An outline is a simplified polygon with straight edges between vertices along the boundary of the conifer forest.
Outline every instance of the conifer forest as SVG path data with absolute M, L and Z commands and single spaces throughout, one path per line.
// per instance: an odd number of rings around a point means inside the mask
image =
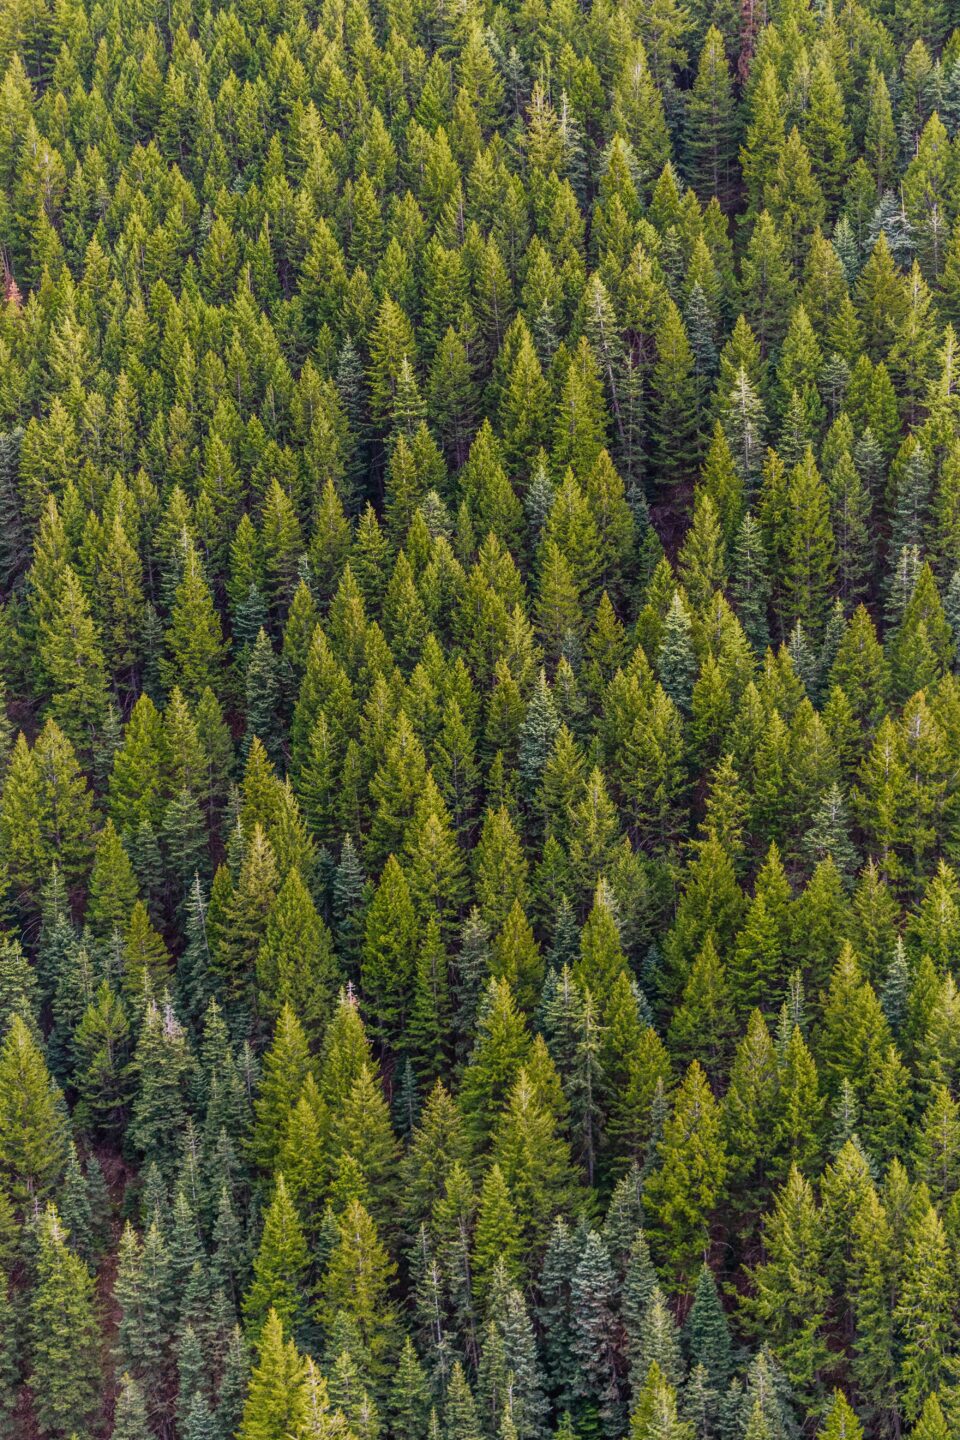
M 960 1435 L 960 0 L 0 0 L 0 1440 L 953 1440 Z

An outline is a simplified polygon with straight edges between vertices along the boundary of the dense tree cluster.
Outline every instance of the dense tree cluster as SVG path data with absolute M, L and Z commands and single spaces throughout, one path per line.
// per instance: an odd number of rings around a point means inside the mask
M 960 1433 L 960 94 L 960 35 L 943 0 L 591 0 L 224 0 L 5 0 L 0 9 L 0 1226 L 0 1436 L 136 1440 L 942 1440 Z

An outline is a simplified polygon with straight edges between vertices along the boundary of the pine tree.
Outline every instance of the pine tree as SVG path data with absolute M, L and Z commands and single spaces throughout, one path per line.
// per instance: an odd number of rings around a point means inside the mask
M 712 1078 L 725 1068 L 734 1030 L 734 1012 L 726 973 L 720 962 L 710 935 L 691 967 L 680 1004 L 672 1017 L 668 1034 L 671 1052 L 688 1065 L 693 1058 L 699 1058 L 707 1074 Z
M 239 1433 L 243 1440 L 272 1440 L 280 1434 L 293 1434 L 306 1419 L 305 1366 L 292 1340 L 284 1336 L 282 1323 L 274 1311 L 268 1315 L 260 1337 L 257 1360 L 251 1373 Z
M 711 1386 L 720 1394 L 726 1389 L 733 1367 L 733 1355 L 730 1329 L 721 1304 L 715 1279 L 710 1266 L 703 1264 L 698 1278 L 693 1303 L 687 1317 L 684 1332 L 685 1343 L 692 1367 L 702 1365 L 706 1371 Z
M 769 602 L 770 585 L 759 526 L 748 510 L 737 532 L 731 565 L 731 592 L 738 616 L 748 639 L 756 651 L 763 652 L 769 638 L 767 607 Z
M 485 1175 L 479 1198 L 473 1253 L 473 1290 L 478 1305 L 483 1309 L 499 1266 L 502 1267 L 508 1279 L 519 1278 L 521 1271 L 522 1240 L 519 1221 L 513 1201 L 499 1165 L 494 1162 Z
M 260 1090 L 255 1107 L 256 1121 L 251 1143 L 251 1150 L 259 1165 L 267 1171 L 276 1161 L 286 1120 L 301 1092 L 304 1082 L 312 1068 L 307 1039 L 302 1026 L 291 1006 L 285 1003 L 277 1019 L 272 1045 L 264 1058 Z
M 828 212 L 834 211 L 839 201 L 849 168 L 850 130 L 846 122 L 843 93 L 830 60 L 823 54 L 818 60 L 811 74 L 810 107 L 805 117 L 804 138 L 816 177 L 819 183 Z
M 161 662 L 161 674 L 168 686 L 178 685 L 188 700 L 197 700 L 208 685 L 216 695 L 221 686 L 221 674 L 226 651 L 221 625 L 196 551 L 189 545 L 184 559 L 182 580 L 177 588 L 166 638 L 167 657 Z
M 71 1143 L 66 1171 L 60 1195 L 60 1214 L 72 1242 L 72 1247 L 85 1263 L 93 1264 L 98 1246 L 95 1231 L 95 1219 L 91 1202 L 91 1188 L 83 1171 L 75 1145 Z M 98 1223 L 96 1228 L 100 1229 L 105 1217 L 97 1217 Z
M 375 1221 L 385 1227 L 392 1217 L 394 1198 L 393 1172 L 396 1159 L 396 1142 L 391 1128 L 388 1109 L 376 1075 L 369 1063 L 363 1063 L 346 1093 L 339 1096 L 339 1107 L 332 1121 L 330 1140 L 330 1157 L 342 1171 L 348 1167 L 362 1179 L 369 1209 Z
M 280 740 L 277 732 L 276 713 L 279 697 L 278 665 L 271 642 L 264 629 L 260 627 L 248 655 L 244 669 L 246 727 L 245 746 L 247 751 L 254 736 L 260 739 L 271 758 L 278 758 L 280 751 Z
M 844 453 L 834 468 L 828 481 L 832 525 L 837 545 L 838 584 L 841 596 L 848 602 L 859 601 L 866 589 L 872 556 L 873 543 L 870 534 L 871 510 L 869 496 L 848 453 Z
M 760 1208 L 767 1193 L 766 1168 L 772 1149 L 772 1122 L 777 1088 L 776 1057 L 766 1022 L 760 1010 L 754 1010 L 748 1020 L 744 1036 L 738 1045 L 731 1070 L 729 1087 L 724 1101 L 724 1126 L 731 1162 L 731 1179 L 736 1181 L 736 1205 L 743 1213 Z
M 142 1243 L 128 1222 L 122 1233 L 118 1250 L 116 1293 L 121 1312 L 116 1345 L 116 1362 L 129 1370 L 140 1386 L 150 1411 L 160 1406 L 169 1371 L 175 1304 L 171 1288 L 170 1258 L 166 1244 L 156 1224 L 150 1223 Z
M 903 1410 L 911 1422 L 919 1417 L 925 1400 L 941 1384 L 945 1374 L 947 1344 L 946 1317 L 942 1297 L 951 1294 L 951 1283 L 947 1269 L 947 1245 L 942 1223 L 933 1208 L 929 1207 L 911 1218 L 906 1235 L 905 1264 L 901 1288 L 894 1312 L 894 1322 L 900 1345 L 900 1382 Z
M 781 928 L 775 913 L 771 913 L 763 893 L 759 892 L 751 904 L 737 939 L 729 970 L 729 982 L 732 996 L 741 1013 L 747 1013 L 761 1002 L 774 1003 L 783 996 L 786 979 Z
M 222 911 L 213 927 L 208 914 L 208 936 L 212 929 L 215 941 L 210 952 L 219 993 L 239 1033 L 243 1030 L 243 1019 L 252 1012 L 255 990 L 255 965 L 266 922 L 276 903 L 278 886 L 278 866 L 276 852 L 260 823 L 255 823 L 248 837 L 239 825 L 235 833 L 235 842 L 241 851 L 238 876 L 227 889 L 227 875 L 222 871 Z M 218 889 L 216 876 L 211 895 L 211 913 Z
M 678 592 L 675 592 L 663 628 L 660 650 L 658 656 L 658 670 L 665 692 L 682 711 L 689 711 L 696 669 L 696 660 L 692 642 L 690 618 Z
M 115 1407 L 112 1440 L 149 1440 L 148 1416 L 142 1391 L 138 1382 L 126 1371 L 120 1378 L 120 1388 Z
M 122 989 L 132 1008 L 140 1009 L 147 999 L 164 993 L 169 978 L 170 958 L 161 936 L 151 923 L 147 909 L 142 901 L 136 900 L 124 931 Z
M 931 481 L 929 461 L 919 445 L 908 441 L 902 448 L 891 468 L 890 485 L 895 499 L 892 507 L 890 549 L 892 555 L 899 556 L 904 546 L 918 546 L 922 541 L 926 531 Z
M 18 1338 L 14 1311 L 9 1292 L 9 1284 L 5 1273 L 0 1280 L 0 1398 L 0 1434 L 6 1439 L 15 1434 L 16 1389 L 19 1377 L 18 1358 Z
M 359 961 L 364 929 L 364 918 L 369 896 L 363 869 L 351 836 L 347 834 L 343 838 L 340 861 L 334 873 L 332 888 L 332 905 L 336 952 L 346 967 L 355 967 Z
M 134 706 L 123 734 L 122 744 L 114 758 L 109 785 L 109 809 L 121 837 L 133 837 L 142 821 L 157 827 L 161 821 L 163 808 L 163 772 L 166 759 L 165 742 L 162 717 L 150 696 L 143 693 Z
M 638 41 L 632 52 L 624 56 L 624 63 L 613 92 L 613 117 L 617 129 L 627 141 L 636 163 L 638 182 L 646 187 L 658 173 L 669 156 L 669 140 L 661 96 L 650 73 L 646 51 L 642 42 Z
M 960 1116 L 949 1092 L 941 1085 L 936 1085 L 924 1110 L 916 1140 L 916 1150 L 919 1170 L 928 1187 L 932 1200 L 944 1208 L 956 1191 L 959 1180 L 957 1146 L 960 1139 Z
M 630 1440 L 692 1440 L 693 1434 L 692 1426 L 678 1416 L 676 1391 L 663 1375 L 658 1366 L 653 1364 L 636 1398 L 630 1424 Z
M 39 1038 L 40 1033 L 38 1025 L 39 996 L 35 973 L 17 941 L 8 940 L 0 944 L 0 1024 L 5 1032 L 13 1015 L 19 1015 L 34 1037 Z
M 19 426 L 4 433 L 0 439 L 0 508 L 2 514 L 4 535 L 3 547 L 0 553 L 5 585 L 9 585 L 24 567 L 28 559 L 28 549 L 21 500 L 17 493 L 17 481 L 23 430 Z
M 520 1068 L 528 1056 L 531 1043 L 508 982 L 491 980 L 482 1001 L 474 1047 L 461 1084 L 460 1103 L 468 1137 L 477 1150 L 481 1149 L 492 1132 L 496 1119 Z
M 93 932 L 104 939 L 115 930 L 125 925 L 131 909 L 137 898 L 137 885 L 133 867 L 118 835 L 112 819 L 108 817 L 98 841 L 88 887 L 89 902 L 87 918 Z
M 361 1340 L 372 1380 L 381 1385 L 388 1374 L 387 1358 L 394 1344 L 396 1315 L 388 1292 L 396 1269 L 378 1236 L 375 1224 L 362 1204 L 353 1198 L 336 1224 L 336 1240 L 321 1284 L 317 1315 L 323 1326 L 330 1327 L 341 1310 L 355 1326 Z
M 186 946 L 178 962 L 177 988 L 186 1012 L 195 1022 L 205 1010 L 212 996 L 211 960 L 207 924 L 207 904 L 200 876 L 195 873 L 190 884 L 185 906 L 184 927 Z
M 740 157 L 745 181 L 747 186 L 751 212 L 755 213 L 762 208 L 765 192 L 772 180 L 777 158 L 782 147 L 785 133 L 784 127 L 783 100 L 774 65 L 768 59 L 757 67 L 758 73 L 751 97 L 749 125 Z M 753 33 L 745 34 L 743 74 L 749 66 L 752 57 Z
M 21 1016 L 14 1014 L 0 1050 L 0 1170 L 18 1209 L 23 1213 L 41 1203 L 48 1197 L 59 1180 L 68 1159 L 65 1117 L 62 1095 L 51 1078 L 36 1040 Z
M 416 1056 L 418 1071 L 427 1079 L 434 1079 L 443 1070 L 445 1057 L 450 1048 L 451 1018 L 447 954 L 443 945 L 438 920 L 431 918 L 417 958 L 409 1027 L 409 1037 Z
M 186 1429 L 195 1400 L 205 1400 L 202 1389 L 204 1378 L 204 1360 L 197 1334 L 192 1324 L 188 1322 L 184 1327 L 177 1346 L 177 1416 L 179 1425 Z
M 719 1398 L 709 1383 L 707 1372 L 701 1364 L 694 1368 L 686 1386 L 683 1399 L 684 1416 L 692 1426 L 696 1437 L 709 1436 L 717 1421 L 719 1413 Z
M 3 840 L 7 874 L 22 903 L 37 899 L 55 861 L 69 884 L 75 884 L 86 872 L 92 847 L 92 822 L 91 797 L 72 745 L 53 720 L 49 718 L 31 750 L 21 732 L 11 756 L 0 803 L 0 836 Z
M 185 1440 L 210 1440 L 217 1435 L 217 1420 L 206 1397 L 200 1392 L 194 1394 L 186 1418 L 184 1429 Z
M 652 425 L 656 463 L 665 483 L 679 483 L 692 468 L 698 445 L 692 352 L 680 313 L 669 300 L 656 335 L 657 359 L 652 372 L 653 412 Z
M 532 696 L 528 704 L 522 728 L 520 732 L 518 757 L 520 774 L 531 793 L 541 781 L 544 768 L 553 750 L 560 722 L 546 678 L 545 673 L 541 671 Z
M 396 858 L 392 854 L 388 859 L 366 915 L 365 936 L 361 966 L 361 981 L 371 1004 L 371 1015 L 374 1032 L 394 1042 L 403 1034 L 412 999 L 414 961 L 418 935 L 418 928 L 406 878 Z
M 514 1203 L 524 1240 L 533 1253 L 539 1254 L 546 1245 L 552 1218 L 569 1200 L 573 1179 L 569 1147 L 562 1136 L 559 1114 L 559 1080 L 542 1043 L 538 1039 L 526 1065 L 521 1067 L 510 1091 L 505 1109 L 494 1134 L 492 1154 L 501 1171 Z
M 57 609 L 41 629 L 41 657 L 49 676 L 52 693 L 50 712 L 68 738 L 83 752 L 89 752 L 96 742 L 105 721 L 107 697 L 103 655 L 90 614 L 89 607 L 76 575 L 70 567 L 65 567 Z
M 411 1239 L 430 1216 L 435 1205 L 443 1195 L 454 1167 L 466 1161 L 468 1154 L 461 1117 L 448 1091 L 438 1080 L 427 1098 L 412 1137 L 403 1165 L 402 1205 L 405 1231 Z
M 784 568 L 780 590 L 779 611 L 783 627 L 799 619 L 810 633 L 819 636 L 826 619 L 829 596 L 834 577 L 835 553 L 834 538 L 830 524 L 828 495 L 814 463 L 810 449 L 788 479 L 783 519 Z
M 743 262 L 742 275 L 747 302 L 745 314 L 765 357 L 778 347 L 786 332 L 793 288 L 790 270 L 790 257 L 786 248 L 782 231 L 769 211 L 764 209 L 760 214 L 752 231 Z M 743 365 L 735 373 L 734 388 L 742 396 L 749 391 L 754 412 L 760 414 L 760 401 L 754 382 Z M 739 447 L 732 445 L 735 457 Z
M 430 1394 L 425 1374 L 408 1335 L 403 1344 L 392 1383 L 389 1404 L 392 1432 L 400 1440 L 418 1440 L 424 1433 L 429 1406 Z
M 817 1434 L 824 1440 L 862 1440 L 863 1430 L 855 1413 L 842 1393 L 837 1389 L 830 1402 L 827 1417 Z
M 642 1227 L 636 1225 L 622 1264 L 623 1279 L 622 1290 L 622 1310 L 629 1352 L 638 1353 L 645 1318 L 658 1283 L 649 1247 Z M 640 1175 L 639 1166 L 635 1170 L 636 1180 Z
M 710 1213 L 722 1186 L 726 1165 L 718 1111 L 706 1077 L 698 1063 L 692 1062 L 676 1094 L 659 1149 L 660 1168 L 649 1178 L 647 1196 L 663 1256 L 684 1285 L 688 1283 L 706 1246 Z
M 217 1420 L 222 1430 L 228 1433 L 238 1433 L 244 1406 L 244 1399 L 250 1367 L 249 1354 L 239 1326 L 234 1326 L 227 1341 L 217 1405 Z
M 948 1440 L 950 1429 L 938 1396 L 932 1393 L 926 1400 L 917 1422 L 910 1433 L 914 1440 Z
M 680 1345 L 680 1334 L 664 1293 L 659 1284 L 654 1286 L 635 1332 L 629 1335 L 629 1346 L 631 1370 L 631 1384 L 635 1394 L 640 1390 L 643 1379 L 648 1373 L 651 1366 L 655 1363 L 671 1384 L 679 1385 L 683 1377 L 683 1364 Z
M 680 573 L 687 596 L 695 613 L 701 613 L 713 597 L 715 591 L 725 588 L 726 577 L 725 548 L 719 517 L 713 500 L 704 489 L 699 488 L 695 499 L 693 520 L 680 555 Z
M 540 1299 L 537 1313 L 543 1336 L 543 1352 L 547 1386 L 552 1396 L 555 1410 L 569 1410 L 574 1402 L 573 1322 L 571 1284 L 577 1258 L 570 1227 L 562 1217 L 558 1217 L 554 1222 L 540 1275 L 538 1287 Z
M 888 1299 L 893 1259 L 891 1251 L 890 1228 L 886 1212 L 875 1190 L 871 1187 L 860 1200 L 851 1225 L 851 1292 L 856 1323 L 856 1342 L 853 1366 L 858 1385 L 872 1406 L 881 1409 L 889 1403 L 894 1376 L 893 1327 Z
M 49 1205 L 38 1223 L 37 1281 L 31 1297 L 30 1330 L 32 1364 L 29 1380 L 36 1420 L 44 1433 L 57 1435 L 85 1429 L 96 1411 L 102 1381 L 93 1277 L 79 1258 L 71 1251 L 55 1206 Z
M 273 1197 L 266 1211 L 260 1244 L 253 1266 L 253 1283 L 244 1300 L 244 1315 L 253 1333 L 272 1316 L 278 1317 L 286 1333 L 296 1335 L 302 1328 L 306 1319 L 306 1277 L 308 1253 L 299 1218 L 289 1195 L 283 1173 L 277 1173 Z
M 573 1390 L 583 1417 L 581 1424 L 590 1424 L 590 1411 L 594 1411 L 605 1434 L 621 1434 L 623 1426 L 623 1411 L 615 1360 L 617 1342 L 616 1279 L 602 1240 L 591 1230 L 570 1283 L 571 1317 L 574 1323 L 571 1338 L 571 1355 L 577 1367 Z
M 445 1400 L 444 1413 L 444 1427 L 449 1440 L 479 1440 L 481 1434 L 475 1401 L 460 1361 L 455 1361 L 453 1366 Z
M 129 1136 L 147 1163 L 154 1162 L 169 1175 L 177 1161 L 177 1152 L 181 1131 L 187 1116 L 187 1089 L 195 1063 L 187 1038 L 167 995 L 161 1007 L 151 1000 L 147 1007 L 132 1064 L 138 1087 L 132 1105 Z
M 755 1293 L 744 1301 L 744 1310 L 753 1325 L 767 1336 L 792 1385 L 803 1395 L 809 1393 L 829 1360 L 823 1331 L 828 1293 L 823 1273 L 821 1228 L 812 1189 L 794 1165 L 765 1227 L 766 1262 L 752 1270 Z
M 714 24 L 707 32 L 700 55 L 697 73 L 685 114 L 687 156 L 691 182 L 703 200 L 714 195 L 725 210 L 732 199 L 732 189 L 736 128 L 732 89 L 722 35 Z
M 523 1295 L 519 1289 L 500 1287 L 493 1300 L 491 1328 L 495 1331 L 498 1343 L 495 1353 L 501 1355 L 505 1382 L 503 1389 L 514 1434 L 533 1437 L 543 1433 L 549 1408 L 545 1399 L 534 1331 Z
M 330 1014 L 339 985 L 340 977 L 330 934 L 319 915 L 299 871 L 291 867 L 270 912 L 256 959 L 258 990 L 258 1012 L 267 1020 L 273 1020 L 285 1003 L 289 1004 L 311 1034 L 320 1035 Z

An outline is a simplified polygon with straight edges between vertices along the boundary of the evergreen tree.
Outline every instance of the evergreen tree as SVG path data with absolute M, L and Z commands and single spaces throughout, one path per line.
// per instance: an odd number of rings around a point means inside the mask
M 392 1432 L 405 1440 L 415 1440 L 424 1433 L 430 1398 L 426 1377 L 411 1342 L 408 1336 L 401 1350 L 391 1388 L 390 1400 L 391 1424 Z
M 676 1391 L 663 1375 L 658 1366 L 653 1364 L 636 1398 L 630 1424 L 630 1440 L 690 1440 L 693 1435 L 692 1425 L 678 1417 Z
M 697 74 L 685 114 L 687 155 L 691 182 L 702 199 L 715 195 L 725 210 L 731 199 L 736 128 L 732 89 L 721 31 L 714 25 L 707 32 L 700 55 Z
M 124 1373 L 120 1381 L 120 1390 L 116 1402 L 112 1435 L 112 1440 L 149 1440 L 148 1418 L 143 1395 L 139 1386 L 129 1373 Z
M 828 1292 L 822 1270 L 822 1238 L 816 1206 L 810 1186 L 794 1165 L 765 1227 L 766 1262 L 752 1271 L 755 1293 L 744 1302 L 745 1313 L 755 1325 L 763 1330 L 790 1380 L 800 1394 L 809 1393 L 827 1364 L 828 1354 L 823 1331 Z
M 24 1214 L 49 1197 L 60 1178 L 68 1158 L 66 1128 L 62 1096 L 49 1074 L 37 1042 L 20 1015 L 13 1016 L 0 1050 L 0 1172 L 17 1208 Z
M 273 1197 L 266 1211 L 260 1243 L 253 1267 L 253 1283 L 243 1302 L 245 1317 L 253 1332 L 257 1332 L 269 1315 L 278 1317 L 287 1334 L 295 1334 L 305 1323 L 305 1284 L 308 1254 L 299 1219 L 289 1196 L 283 1174 L 278 1172 Z
M 382 1386 L 388 1372 L 387 1358 L 395 1341 L 396 1314 L 389 1297 L 389 1290 L 396 1268 L 378 1236 L 375 1224 L 361 1202 L 355 1198 L 350 1201 L 336 1225 L 336 1238 L 321 1285 L 317 1313 L 322 1325 L 331 1326 L 340 1312 L 354 1325 L 362 1343 L 364 1357 L 372 1382 Z
M 530 1039 L 519 1013 L 508 981 L 492 980 L 483 998 L 474 1047 L 462 1081 L 460 1102 L 468 1136 L 478 1151 L 492 1132 L 496 1117 L 504 1103 L 521 1065 L 529 1053 Z
M 84 1436 L 381 1440 L 594 1440 L 953 1434 L 958 1428 L 954 1329 L 960 1224 L 960 888 L 960 451 L 958 417 L 960 35 L 941 0 L 823 6 L 645 3 L 635 7 L 424 5 L 322 10 L 222 4 L 212 24 L 182 0 L 136 21 L 112 7 L 19 0 L 0 13 L 0 581 L 0 1432 Z
M 710 1268 L 705 1264 L 700 1271 L 692 1305 L 686 1320 L 684 1338 L 692 1366 L 703 1366 L 712 1387 L 719 1393 L 725 1391 L 731 1375 L 733 1364 L 733 1353 L 730 1329 L 720 1301 L 715 1278 Z
M 706 1245 L 710 1213 L 722 1186 L 726 1163 L 716 1103 L 701 1067 L 693 1061 L 678 1089 L 659 1148 L 660 1168 L 654 1172 L 647 1185 L 647 1202 L 656 1222 L 657 1232 L 664 1259 L 675 1270 L 683 1284 L 688 1283 Z
M 96 742 L 105 720 L 107 701 L 104 661 L 87 602 L 75 572 L 68 566 L 63 574 L 57 609 L 41 629 L 41 658 L 50 678 L 52 694 L 50 713 L 70 740 L 82 750 L 89 751 Z
M 65 1435 L 84 1428 L 95 1415 L 102 1382 L 93 1276 L 70 1248 L 55 1206 L 49 1205 L 37 1224 L 37 1277 L 31 1298 L 30 1315 L 31 1369 L 29 1380 L 36 1419 L 44 1434 Z
M 264 1440 L 280 1434 L 295 1433 L 306 1418 L 305 1367 L 292 1340 L 284 1336 L 282 1324 L 278 1316 L 272 1311 L 268 1316 L 260 1337 L 257 1360 L 251 1372 L 239 1433 L 243 1440 Z
M 499 1268 L 510 1279 L 520 1277 L 522 1247 L 519 1221 L 513 1201 L 499 1165 L 494 1163 L 487 1172 L 480 1192 L 473 1249 L 473 1289 L 478 1305 L 483 1307 Z
M 52 719 L 48 720 L 31 751 L 22 733 L 18 737 L 11 756 L 0 802 L 0 834 L 3 838 L 8 878 L 22 901 L 36 900 L 56 861 L 69 885 L 77 882 L 86 872 L 92 847 L 92 817 L 90 793 L 72 745 Z
M 689 711 L 696 669 L 696 662 L 691 635 L 691 626 L 689 617 L 678 592 L 675 593 L 664 623 L 658 661 L 658 670 L 665 692 L 681 710 Z
M 170 687 L 177 685 L 188 700 L 197 700 L 208 685 L 216 695 L 222 684 L 221 675 L 225 654 L 222 629 L 199 558 L 191 545 L 187 547 L 183 564 L 183 576 L 175 595 L 166 641 L 167 657 L 161 662 L 161 674 Z
M 131 1111 L 130 1136 L 147 1163 L 154 1162 L 166 1173 L 171 1174 L 176 1161 L 180 1134 L 187 1117 L 187 1088 L 195 1063 L 187 1038 L 167 996 L 161 1009 L 151 1000 L 147 1007 L 139 1040 L 132 1062 L 138 1084 Z
M 15 1315 L 9 1292 L 8 1280 L 5 1273 L 0 1283 L 0 1380 L 2 1401 L 0 1401 L 0 1432 L 5 1438 L 15 1434 L 16 1387 L 19 1376 L 18 1361 L 18 1339 L 15 1324 Z
M 642 1315 L 636 1336 L 631 1338 L 631 1374 L 634 1393 L 638 1392 L 651 1366 L 655 1364 L 671 1383 L 679 1385 L 683 1377 L 679 1332 L 665 1296 L 659 1285 L 655 1285 Z
M 900 1382 L 903 1410 L 911 1421 L 918 1418 L 928 1396 L 937 1390 L 945 1375 L 947 1344 L 947 1322 L 943 1296 L 951 1294 L 951 1283 L 947 1269 L 946 1239 L 941 1221 L 931 1206 L 912 1217 L 906 1235 L 905 1267 L 901 1289 L 894 1313 L 894 1322 L 901 1347 Z
M 418 926 L 405 874 L 392 854 L 388 859 L 366 915 L 364 944 L 361 965 L 361 982 L 371 1002 L 374 1032 L 395 1043 L 403 1034 L 413 995 L 414 966 L 418 935 Z

